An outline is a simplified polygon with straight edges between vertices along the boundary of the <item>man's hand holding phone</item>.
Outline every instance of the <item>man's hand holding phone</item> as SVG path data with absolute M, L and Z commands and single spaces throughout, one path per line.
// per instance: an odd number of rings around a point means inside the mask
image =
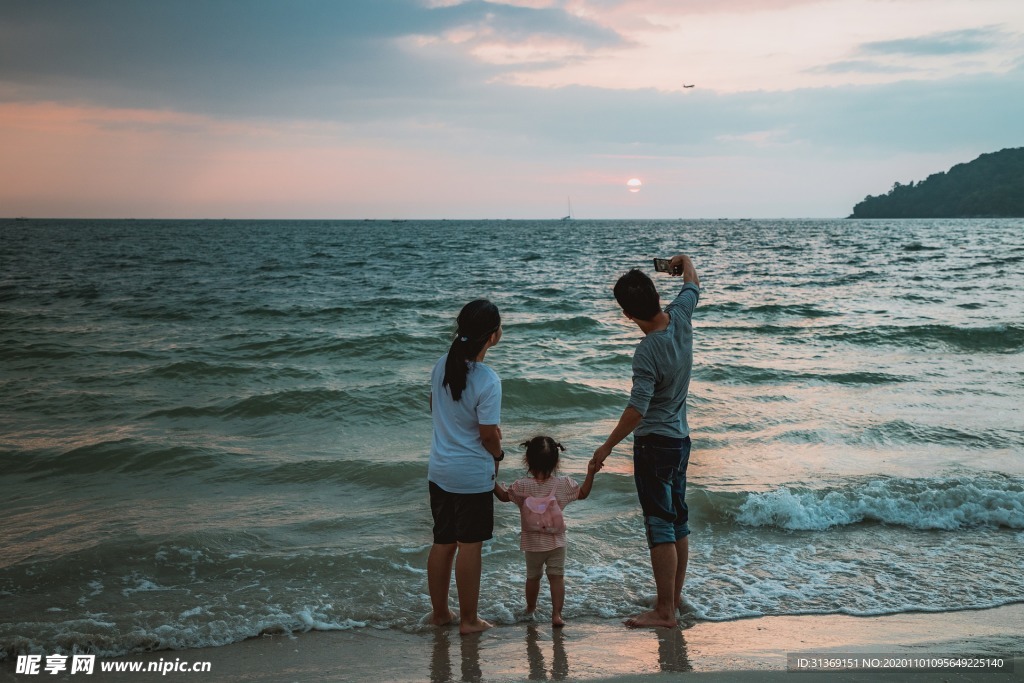
M 670 259 L 654 258 L 654 266 L 655 272 L 664 272 L 674 276 L 682 275 L 683 269 L 683 262 L 681 254 Z

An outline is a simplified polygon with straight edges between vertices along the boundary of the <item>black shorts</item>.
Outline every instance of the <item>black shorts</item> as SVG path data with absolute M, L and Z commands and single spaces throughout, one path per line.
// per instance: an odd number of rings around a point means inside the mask
M 433 540 L 435 544 L 470 543 L 482 542 L 491 539 L 493 535 L 494 504 L 492 491 L 473 494 L 462 494 L 447 492 L 433 482 L 429 482 L 430 502 L 433 519 Z

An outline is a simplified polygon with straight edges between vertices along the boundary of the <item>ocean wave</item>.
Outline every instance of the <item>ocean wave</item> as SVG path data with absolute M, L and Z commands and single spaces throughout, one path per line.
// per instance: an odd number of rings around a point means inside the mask
M 24 654 L 91 654 L 106 658 L 122 656 L 132 653 L 218 647 L 265 635 L 285 635 L 319 631 L 335 631 L 366 627 L 365 622 L 330 614 L 332 606 L 314 603 L 305 605 L 297 604 L 285 607 L 278 605 L 262 605 L 256 613 L 246 613 L 243 609 L 225 610 L 216 606 L 203 606 L 177 615 L 141 609 L 132 621 L 144 621 L 155 616 L 164 623 L 114 623 L 90 618 L 51 622 L 26 622 L 10 624 L 11 628 L 28 636 L 10 636 L 0 633 L 0 662 Z M 237 597 L 226 594 L 225 599 Z
M 69 344 L 57 343 L 29 343 L 27 344 L 5 344 L 0 347 L 0 359 L 5 360 L 40 359 L 62 359 L 82 355 L 84 351 Z
M 93 300 L 99 298 L 101 294 L 98 286 L 91 283 L 87 283 L 74 286 L 69 288 L 57 290 L 54 294 L 55 298 L 68 299 Z
M 808 328 L 804 327 L 773 324 L 736 325 L 732 324 L 723 325 L 713 324 L 701 324 L 699 330 L 700 335 L 708 334 L 718 336 L 734 337 L 740 335 L 752 334 L 773 336 L 774 337 L 796 338 L 808 335 Z M 817 328 L 814 333 L 820 333 L 822 328 Z
M 214 364 L 198 361 L 181 361 L 149 369 L 145 374 L 154 377 L 177 380 L 185 379 L 216 378 L 250 374 L 260 371 L 260 368 L 223 364 Z
M 315 459 L 305 459 L 300 461 L 264 466 L 248 466 L 226 474 L 224 478 L 272 485 L 285 484 L 312 484 L 321 482 L 343 484 L 374 489 L 395 489 L 415 486 L 426 487 L 427 461 L 425 452 L 421 460 L 384 462 L 367 460 Z
M 152 321 L 181 322 L 192 320 L 196 318 L 196 309 L 193 304 L 201 305 L 208 302 L 189 302 L 189 305 L 176 305 L 165 303 L 151 303 L 132 301 L 125 303 L 117 302 L 110 306 L 111 310 L 128 318 Z
M 746 310 L 752 313 L 770 316 L 788 315 L 797 317 L 814 318 L 838 316 L 843 314 L 836 311 L 825 310 L 809 304 L 791 304 L 787 305 L 777 304 L 766 304 L 747 308 Z
M 289 335 L 239 344 L 228 349 L 230 353 L 237 354 L 237 358 L 248 360 L 271 360 L 326 355 L 332 355 L 347 359 L 391 360 L 433 357 L 439 355 L 445 345 L 444 341 L 435 336 L 421 336 L 398 332 L 393 332 L 385 335 L 380 334 L 339 338 L 330 335 L 316 336 L 305 336 Z
M 426 411 L 428 391 L 418 385 L 415 390 L 393 384 L 349 389 L 334 389 L 318 388 L 296 389 L 253 395 L 233 402 L 206 406 L 182 406 L 151 411 L 144 418 L 176 418 L 256 419 L 279 416 L 299 415 L 316 419 L 344 416 L 350 419 L 354 417 L 371 417 L 380 422 L 394 424 L 396 420 L 403 420 Z
M 995 258 L 989 261 L 978 262 L 975 267 L 979 268 L 988 267 L 999 267 L 1024 262 L 1024 255 L 1017 255 L 1013 256 L 1006 256 Z
M 895 345 L 903 347 L 942 347 L 962 352 L 1014 353 L 1024 349 L 1024 326 L 1007 324 L 974 328 L 946 325 L 882 326 L 849 331 L 822 334 L 823 340 L 868 345 Z
M 545 313 L 562 314 L 579 312 L 586 309 L 576 299 L 562 296 L 558 297 L 531 296 L 532 292 L 520 292 L 510 299 L 514 304 L 514 308 L 522 310 L 528 310 L 534 313 Z
M 557 334 L 578 335 L 603 329 L 604 324 L 597 320 L 588 316 L 575 316 L 568 318 L 546 318 L 542 320 L 516 323 L 508 323 L 504 325 L 506 331 L 538 330 L 550 334 Z
M 359 310 L 356 306 L 313 306 L 295 305 L 280 308 L 266 305 L 245 309 L 240 313 L 244 316 L 259 318 L 292 318 L 306 320 L 342 320 L 343 316 L 347 316 Z
M 953 530 L 982 527 L 1002 527 L 1012 529 L 1024 529 L 1024 483 L 1007 478 L 977 479 L 914 479 L 893 478 L 868 481 L 863 484 L 834 489 L 810 490 L 782 487 L 770 492 L 746 494 L 739 507 L 728 512 L 741 525 L 757 527 L 775 527 L 788 530 L 819 530 L 864 523 L 879 523 L 918 529 Z
M 567 413 L 588 413 L 594 410 L 605 410 L 623 407 L 627 398 L 626 393 L 559 380 L 511 378 L 502 381 L 503 409 L 513 412 L 522 411 L 533 417 L 558 415 L 563 416 Z
M 1010 449 L 1024 447 L 1024 432 L 1008 429 L 963 430 L 959 428 L 917 424 L 901 420 L 894 420 L 866 428 L 860 435 L 860 442 L 871 444 L 913 443 L 932 444 L 954 443 L 963 448 L 990 449 Z
M 909 381 L 908 377 L 879 372 L 815 373 L 796 372 L 775 368 L 764 368 L 739 365 L 716 364 L 708 366 L 698 366 L 694 368 L 694 377 L 701 381 L 735 384 L 778 384 L 818 382 L 845 385 L 871 385 L 898 383 Z
M 1002 324 L 983 327 L 968 327 L 949 325 L 919 325 L 897 326 L 886 325 L 856 329 L 840 325 L 828 325 L 811 328 L 772 323 L 758 324 L 711 324 L 701 324 L 699 331 L 701 335 L 734 337 L 738 335 L 765 335 L 779 338 L 786 343 L 791 342 L 814 344 L 837 342 L 863 346 L 895 346 L 920 350 L 943 349 L 958 353 L 1017 353 L 1024 349 L 1024 325 Z
M 702 315 L 707 313 L 750 314 L 765 317 L 773 317 L 788 316 L 804 318 L 816 318 L 840 316 L 844 314 L 837 311 L 829 310 L 810 304 L 765 304 L 750 306 L 734 302 L 704 304 L 699 307 Z
M 166 475 L 178 473 L 194 473 L 216 467 L 228 455 L 212 449 L 147 442 L 133 438 L 108 440 L 53 454 L 35 453 L 0 453 L 0 462 L 5 472 L 28 474 L 33 479 L 55 475 L 81 475 L 103 473 L 136 473 L 152 471 Z

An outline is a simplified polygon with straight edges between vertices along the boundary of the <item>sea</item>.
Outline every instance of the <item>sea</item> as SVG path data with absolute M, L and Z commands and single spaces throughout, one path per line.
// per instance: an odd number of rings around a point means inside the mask
M 504 483 L 523 475 L 519 442 L 539 433 L 565 444 L 561 472 L 582 480 L 590 456 L 614 426 L 629 397 L 632 352 L 642 333 L 622 315 L 610 291 L 619 274 L 681 251 L 692 256 L 703 288 L 694 317 L 694 366 L 688 410 L 693 442 L 687 493 L 692 533 L 684 605 L 689 623 L 769 615 L 942 613 L 1024 603 L 1024 220 L 835 220 L 615 220 L 529 221 L 3 220 L 0 230 L 0 659 L 26 653 L 127 653 L 224 645 L 265 634 L 347 629 L 424 630 L 429 606 L 425 568 L 432 537 L 426 474 L 430 440 L 429 371 L 451 342 L 459 309 L 474 298 L 490 298 L 501 310 L 505 335 L 485 359 L 503 380 Z M 617 621 L 646 609 L 655 594 L 626 440 L 598 474 L 591 497 L 568 506 L 567 620 Z M 496 503 L 494 539 L 484 545 L 480 616 L 500 625 L 522 620 L 524 568 L 515 506 Z M 666 304 L 682 283 L 661 273 L 653 277 Z M 544 588 L 539 612 L 551 609 Z

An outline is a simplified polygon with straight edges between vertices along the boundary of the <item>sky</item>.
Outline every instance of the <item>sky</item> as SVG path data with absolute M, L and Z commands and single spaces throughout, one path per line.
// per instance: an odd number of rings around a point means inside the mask
M 92 0 L 84 2 L 0 0 L 0 217 L 389 219 L 416 218 L 560 218 L 571 208 L 575 218 L 821 218 L 846 216 L 860 199 L 1004 148 L 1024 146 L 1024 3 L 1019 0 L 264 0 Z

